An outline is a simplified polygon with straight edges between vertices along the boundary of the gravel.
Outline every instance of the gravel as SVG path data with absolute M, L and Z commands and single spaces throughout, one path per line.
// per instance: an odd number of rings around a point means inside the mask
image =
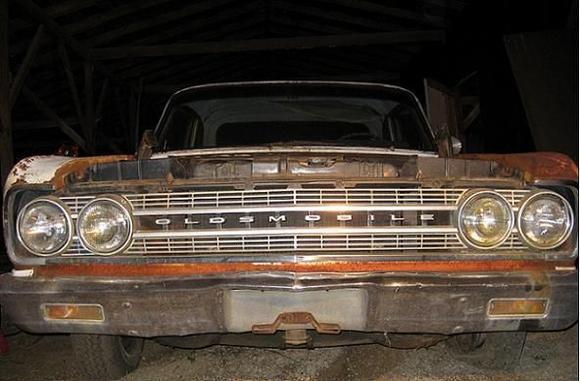
M 376 345 L 366 345 L 308 350 L 304 349 L 281 350 L 240 347 L 215 346 L 198 350 L 183 350 L 163 346 L 151 341 L 147 342 L 140 367 L 133 373 L 125 377 L 123 381 L 174 380 L 334 380 L 382 380 L 397 381 L 401 380 L 532 381 L 561 381 L 578 379 L 578 324 L 569 329 L 559 332 L 529 334 L 519 362 L 513 370 L 502 370 L 479 367 L 468 358 L 458 358 L 451 353 L 444 342 L 430 348 L 415 350 L 395 350 Z M 12 349 L 9 355 L 0 357 L 0 380 L 77 380 L 78 376 L 67 337 L 62 335 L 40 336 L 20 334 L 9 338 Z

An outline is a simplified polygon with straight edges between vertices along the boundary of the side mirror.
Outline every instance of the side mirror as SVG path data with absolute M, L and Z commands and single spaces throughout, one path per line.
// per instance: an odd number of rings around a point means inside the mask
M 462 142 L 457 137 L 453 136 L 450 137 L 450 142 L 451 146 L 452 154 L 455 155 L 459 154 L 462 150 Z
M 142 136 L 141 140 L 137 149 L 137 156 L 138 160 L 144 160 L 149 159 L 152 155 L 154 148 L 157 148 L 158 142 L 153 130 L 145 130 Z

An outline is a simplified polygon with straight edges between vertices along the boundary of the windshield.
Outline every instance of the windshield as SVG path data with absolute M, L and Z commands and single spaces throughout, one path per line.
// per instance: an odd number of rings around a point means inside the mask
M 433 143 L 424 119 L 414 98 L 403 90 L 376 86 L 316 85 L 288 84 L 268 84 L 237 86 L 226 86 L 181 93 L 172 98 L 158 130 L 161 149 L 165 151 L 194 148 L 299 144 L 367 146 L 433 151 Z

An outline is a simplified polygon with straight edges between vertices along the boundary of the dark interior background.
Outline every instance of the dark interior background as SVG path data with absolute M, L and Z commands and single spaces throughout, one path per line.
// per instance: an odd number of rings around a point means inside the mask
M 463 141 L 465 152 L 492 152 L 499 153 L 550 150 L 566 153 L 578 161 L 578 1 L 572 0 L 315 0 L 304 2 L 285 0 L 83 0 L 0 0 L 0 147 L 5 166 L 11 156 L 13 162 L 30 155 L 51 154 L 82 142 L 78 155 L 133 152 L 143 130 L 153 128 L 170 93 L 180 88 L 200 83 L 255 80 L 296 79 L 346 80 L 397 84 L 412 90 L 425 102 L 424 79 L 431 79 L 447 90 L 456 105 L 457 134 Z M 6 151 L 12 141 L 13 156 Z

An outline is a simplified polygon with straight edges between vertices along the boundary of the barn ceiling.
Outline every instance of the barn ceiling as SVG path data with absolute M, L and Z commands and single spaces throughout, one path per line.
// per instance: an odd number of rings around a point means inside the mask
M 150 125 L 159 108 L 171 92 L 188 85 L 212 82 L 273 79 L 338 79 L 397 83 L 412 60 L 426 49 L 444 43 L 447 30 L 463 11 L 465 0 L 316 0 L 305 2 L 282 0 L 124 0 L 13 0 L 9 3 L 8 46 L 11 77 L 10 99 L 17 151 L 21 153 L 50 151 L 63 142 L 76 142 L 88 153 L 102 150 L 117 151 L 132 149 L 137 138 L 139 126 Z

